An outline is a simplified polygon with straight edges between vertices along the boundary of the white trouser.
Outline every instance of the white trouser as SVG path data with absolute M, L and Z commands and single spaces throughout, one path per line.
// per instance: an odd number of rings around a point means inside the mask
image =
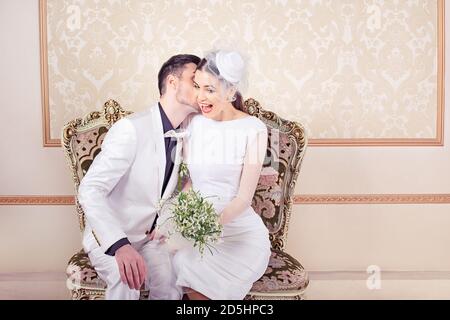
M 145 285 L 149 292 L 149 300 L 178 300 L 182 298 L 182 289 L 175 285 L 176 277 L 172 265 L 172 256 L 166 246 L 156 241 L 149 241 L 146 239 L 131 245 L 142 255 L 148 270 L 148 280 Z M 110 300 L 138 300 L 140 296 L 140 290 L 129 289 L 129 285 L 122 283 L 117 262 L 115 257 L 107 255 L 99 248 L 97 248 L 88 253 L 89 258 L 99 277 L 105 281 L 107 285 L 105 299 Z

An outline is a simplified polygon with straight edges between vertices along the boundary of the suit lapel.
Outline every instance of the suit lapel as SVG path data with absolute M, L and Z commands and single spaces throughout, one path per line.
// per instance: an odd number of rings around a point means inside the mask
M 181 161 L 181 154 L 183 141 L 181 139 L 177 141 L 177 142 L 175 154 L 174 167 L 166 187 L 163 197 L 163 199 L 166 199 L 170 197 L 178 181 L 178 174 L 179 168 Z
M 154 130 L 153 134 L 155 138 L 155 149 L 158 168 L 158 175 L 157 179 L 158 183 L 158 193 L 157 197 L 160 198 L 163 184 L 165 169 L 166 160 L 166 156 L 164 140 L 164 136 L 161 118 L 158 106 L 157 104 L 152 110 L 153 116 L 152 115 L 153 122 L 153 126 Z

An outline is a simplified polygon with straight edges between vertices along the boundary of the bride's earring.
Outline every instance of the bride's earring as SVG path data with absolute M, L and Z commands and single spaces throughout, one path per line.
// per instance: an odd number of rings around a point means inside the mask
M 236 101 L 236 96 L 235 95 L 232 97 L 227 99 L 228 102 L 232 102 Z

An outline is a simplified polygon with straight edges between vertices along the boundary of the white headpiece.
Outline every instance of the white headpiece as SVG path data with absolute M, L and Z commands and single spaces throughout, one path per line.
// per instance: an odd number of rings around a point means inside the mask
M 205 55 L 206 63 L 200 68 L 207 71 L 218 78 L 224 86 L 225 90 L 232 87 L 242 94 L 247 87 L 247 64 L 241 54 L 234 50 L 217 50 L 215 51 L 211 51 Z
M 238 84 L 243 79 L 245 72 L 245 64 L 240 54 L 234 51 L 218 51 L 215 58 L 216 65 L 220 74 L 224 79 L 233 84 Z

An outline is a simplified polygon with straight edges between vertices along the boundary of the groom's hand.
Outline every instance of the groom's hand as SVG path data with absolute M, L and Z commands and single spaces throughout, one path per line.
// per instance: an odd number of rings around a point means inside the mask
M 130 289 L 134 289 L 139 290 L 147 277 L 147 267 L 143 258 L 132 246 L 128 244 L 118 249 L 115 254 L 116 261 L 117 261 L 122 282 L 128 285 Z

